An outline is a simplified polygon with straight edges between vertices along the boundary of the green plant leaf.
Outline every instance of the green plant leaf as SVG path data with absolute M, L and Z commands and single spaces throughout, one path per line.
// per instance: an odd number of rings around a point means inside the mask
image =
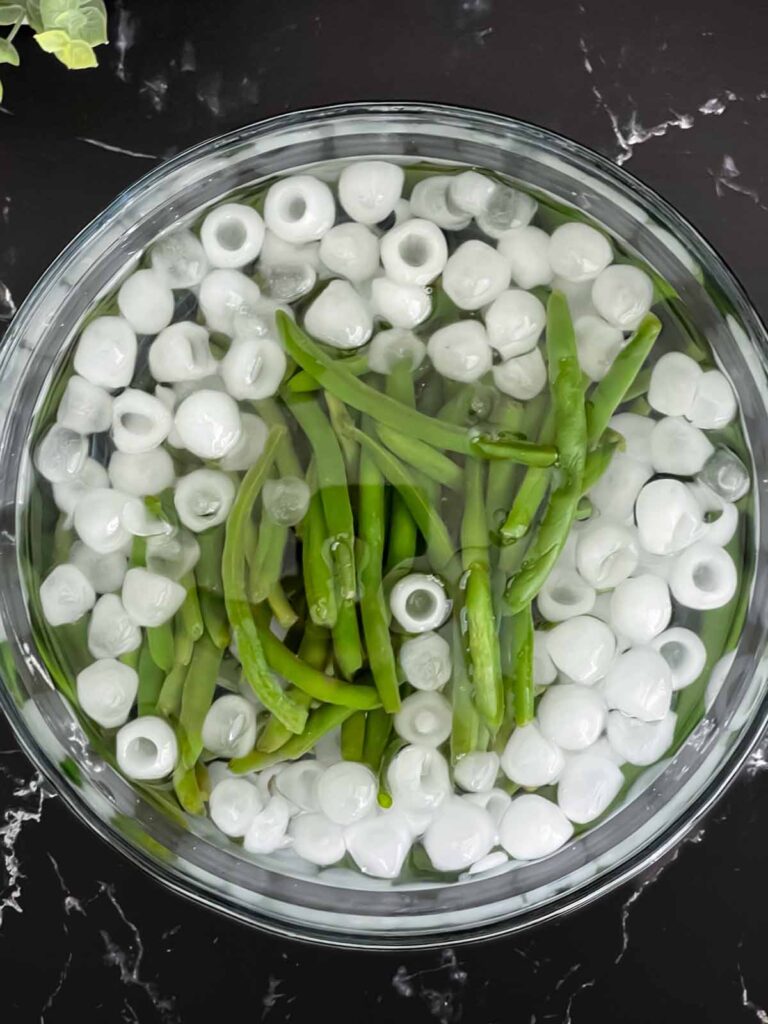
M 40 10 L 40 0 L 25 0 L 24 6 L 26 13 L 27 20 L 31 28 L 36 32 L 42 32 L 44 27 Z
M 41 33 L 37 33 L 34 37 L 40 47 L 46 52 L 55 54 L 61 51 L 64 47 L 69 45 L 71 41 L 67 33 L 61 30 L 49 30 Z
M 54 29 L 59 27 L 58 20 L 62 15 L 66 15 L 73 12 L 78 12 L 83 5 L 83 0 L 40 0 L 40 13 L 43 25 L 45 29 Z
M 0 7 L 0 25 L 5 26 L 14 24 L 22 18 L 24 14 L 24 10 L 19 4 L 2 4 Z
M 98 63 L 97 59 L 91 46 L 83 41 L 77 40 L 71 40 L 68 45 L 55 53 L 56 57 L 68 68 L 74 70 L 78 70 L 96 67 Z
M 50 28 L 55 29 L 59 29 L 67 33 L 72 40 L 82 39 L 82 29 L 84 28 L 86 19 L 83 13 L 77 9 L 63 12 L 57 16 Z
M 13 66 L 19 66 L 20 60 L 19 55 L 14 45 L 6 39 L 0 37 L 0 64 L 9 64 Z
M 93 6 L 82 10 L 83 24 L 76 37 L 70 33 L 75 38 L 92 46 L 102 45 L 108 42 L 107 29 L 107 20 L 106 11 Z

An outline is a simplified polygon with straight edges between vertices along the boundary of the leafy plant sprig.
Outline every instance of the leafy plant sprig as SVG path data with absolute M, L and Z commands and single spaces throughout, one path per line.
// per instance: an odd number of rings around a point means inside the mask
M 0 0 L 0 26 L 11 26 L 6 37 L 0 36 L 0 63 L 18 67 L 21 57 L 13 41 L 20 29 L 26 26 L 33 30 L 35 40 L 44 51 L 52 54 L 68 68 L 76 70 L 98 66 L 94 47 L 107 43 L 107 13 L 103 0 L 19 0 L 11 3 Z M 0 80 L 0 102 L 3 96 L 3 86 Z

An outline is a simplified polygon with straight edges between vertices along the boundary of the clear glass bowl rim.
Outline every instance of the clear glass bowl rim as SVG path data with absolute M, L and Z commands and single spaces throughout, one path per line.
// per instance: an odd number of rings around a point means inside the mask
M 300 925 L 272 911 L 239 906 L 231 897 L 183 869 L 155 858 L 116 829 L 90 806 L 35 740 L 7 689 L 0 685 L 0 702 L 23 749 L 69 807 L 105 840 L 170 888 L 217 910 L 274 932 L 339 945 L 384 947 L 399 946 L 433 946 L 503 934 L 546 920 L 589 902 L 642 871 L 671 848 L 690 830 L 729 784 L 768 723 L 768 701 L 764 694 L 726 756 L 687 806 L 649 842 L 599 876 L 509 918 L 460 925 L 461 933 L 451 931 L 449 922 L 438 932 L 381 933 L 344 935 L 345 914 L 339 915 L 337 930 L 309 922 Z M 198 144 L 149 172 L 115 199 L 106 210 L 81 231 L 38 281 L 13 321 L 0 352 L 0 372 L 5 369 L 7 352 L 19 343 L 38 306 L 67 268 L 75 264 L 95 237 L 123 215 L 124 211 L 179 169 L 283 130 L 301 127 L 321 133 L 338 123 L 358 118 L 375 122 L 385 131 L 387 119 L 412 120 L 415 129 L 432 119 L 448 126 L 508 131 L 513 138 L 553 154 L 571 166 L 627 191 L 694 249 L 729 295 L 762 358 L 768 344 L 765 329 L 738 282 L 709 244 L 667 203 L 631 174 L 590 150 L 558 134 L 515 119 L 464 108 L 443 105 L 398 102 L 346 104 L 284 114 Z M 403 908 L 388 905 L 405 897 L 409 905 L 420 899 L 433 906 L 437 893 L 450 903 L 449 892 L 472 891 L 472 907 L 493 906 L 500 894 L 498 877 L 459 886 L 443 886 L 428 890 L 396 890 L 374 894 L 385 914 L 401 914 Z M 318 882 L 294 880 L 286 888 L 284 875 L 276 874 L 276 907 L 285 898 L 294 906 L 316 905 Z M 0 481 L 5 516 L 11 479 L 15 499 L 18 474 L 6 468 Z M 264 883 L 252 888 L 268 894 L 273 873 L 254 866 L 251 872 Z M 115 772 L 108 785 L 134 792 Z M 15 651 L 22 678 L 28 670 L 23 651 Z M 183 853 L 192 863 L 195 846 L 205 846 L 200 839 Z M 341 890 L 325 886 L 329 905 Z M 541 864 L 554 864 L 568 852 L 567 848 Z M 232 855 L 212 847 L 215 855 L 236 861 Z M 753 672 L 763 651 L 752 652 Z M 149 826 L 154 814 L 141 814 L 142 823 Z M 348 898 L 359 896 L 360 890 L 342 890 Z M 87 759 L 79 759 L 80 769 L 88 773 Z M 356 917 L 379 912 L 352 910 Z M 7 611 L 5 597 L 0 594 L 0 610 Z M 627 815 L 632 808 L 625 807 L 614 816 Z M 534 865 L 520 869 L 537 874 Z

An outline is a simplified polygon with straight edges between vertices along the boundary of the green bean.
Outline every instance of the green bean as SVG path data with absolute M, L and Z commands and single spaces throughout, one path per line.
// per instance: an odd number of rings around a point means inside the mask
M 400 710 L 400 700 L 396 665 L 389 629 L 389 611 L 383 594 L 382 581 L 382 567 L 386 533 L 384 480 L 371 453 L 366 448 L 361 452 L 359 475 L 359 535 L 363 550 L 359 570 L 360 609 L 370 668 L 384 709 L 392 714 Z
M 366 718 L 365 736 L 362 759 L 374 772 L 378 772 L 384 752 L 391 734 L 393 723 L 392 716 L 382 708 L 369 711 Z
M 285 431 L 282 426 L 271 427 L 264 449 L 259 458 L 244 476 L 226 522 L 225 541 L 222 559 L 222 577 L 226 610 L 236 643 L 245 678 L 263 704 L 293 733 L 300 733 L 306 723 L 307 711 L 288 698 L 272 674 L 267 663 L 257 627 L 248 602 L 244 576 L 244 540 L 245 524 L 276 456 L 276 451 Z
M 170 671 L 175 661 L 175 646 L 172 622 L 169 620 L 161 625 L 147 628 L 146 635 L 149 651 L 153 660 L 164 675 Z
M 327 666 L 329 658 L 329 642 L 328 631 L 309 620 L 305 625 L 304 633 L 297 653 L 299 658 L 316 670 L 324 672 Z
M 152 714 L 160 696 L 165 676 L 164 670 L 153 657 L 148 636 L 145 637 L 139 652 L 137 671 L 139 679 L 137 697 L 137 706 L 139 715 Z
M 319 405 L 311 396 L 291 396 L 287 400 L 292 412 L 308 439 L 313 450 L 318 483 L 326 521 L 331 538 L 334 560 L 337 570 L 342 599 L 353 599 L 356 595 L 356 584 L 354 554 L 354 522 L 344 461 L 338 440 L 327 418 Z
M 637 375 L 635 379 L 624 394 L 621 404 L 639 399 L 645 397 L 649 389 L 651 376 L 652 372 L 651 368 L 643 368 Z
M 289 379 L 286 385 L 291 392 L 300 393 L 322 390 L 321 386 L 313 376 L 306 370 L 300 370 Z M 361 376 L 368 372 L 368 358 L 367 354 L 340 357 L 337 361 L 343 370 L 357 377 Z
M 356 428 L 351 432 L 363 449 L 369 452 L 384 477 L 401 495 L 426 542 L 428 556 L 433 567 L 440 572 L 446 572 L 454 577 L 458 575 L 455 563 L 455 546 L 444 523 L 413 476 L 396 457 L 363 432 Z
M 604 433 L 600 443 L 587 454 L 584 471 L 582 486 L 583 493 L 588 493 L 608 468 L 617 449 L 622 449 L 623 439 L 620 435 L 608 428 Z
M 198 778 L 195 767 L 188 768 L 180 760 L 173 773 L 173 788 L 177 798 L 183 809 L 190 814 L 200 816 L 205 814 L 205 805 L 204 798 L 198 783 Z
M 259 604 L 266 600 L 273 588 L 279 581 L 281 574 L 285 549 L 288 538 L 288 528 L 270 518 L 263 510 L 258 530 L 256 545 L 250 563 L 248 593 L 252 603 Z
M 323 673 L 327 665 L 329 654 L 328 631 L 317 626 L 311 620 L 306 623 L 304 632 L 298 652 L 298 657 L 313 668 Z M 256 750 L 271 752 L 277 749 L 290 739 L 291 734 L 275 717 L 271 716 L 263 729 L 256 744 Z M 313 697 L 292 685 L 286 693 L 297 703 L 308 708 Z
M 344 760 L 349 761 L 361 762 L 363 758 L 363 751 L 365 735 L 366 716 L 365 712 L 357 711 L 343 722 L 341 728 L 341 752 Z
M 177 647 L 177 657 L 180 636 L 185 636 L 190 646 L 188 650 L 191 657 L 191 646 L 202 636 L 205 631 L 194 574 L 190 572 L 180 580 L 187 592 L 184 602 L 175 619 L 175 631 Z
M 534 633 L 531 605 L 511 617 L 512 649 L 514 653 L 512 690 L 514 698 L 514 709 L 516 725 L 522 726 L 531 721 L 534 716 L 533 647 L 534 643 Z
M 459 466 L 443 453 L 430 445 L 417 439 L 409 437 L 397 431 L 382 425 L 377 425 L 376 431 L 380 439 L 390 451 L 407 464 L 429 478 L 455 491 L 460 490 L 462 485 L 462 472 Z
M 302 661 L 299 657 L 288 649 L 282 641 L 269 630 L 262 615 L 258 624 L 258 631 L 267 663 L 279 675 L 308 694 L 314 699 L 328 703 L 342 705 L 357 709 L 366 710 L 380 705 L 380 699 L 375 689 L 371 686 L 346 683 L 325 674 Z
M 545 467 L 554 465 L 558 459 L 558 449 L 554 446 L 525 440 L 509 435 L 507 431 L 500 430 L 492 434 L 482 433 L 471 438 L 471 455 L 491 460 L 507 460 L 517 463 L 530 466 Z
M 129 568 L 144 567 L 146 562 L 146 537 L 134 536 L 132 541 L 129 559 Z
M 281 426 L 286 430 L 280 439 L 275 460 L 280 476 L 290 476 L 301 477 L 303 474 L 300 462 L 294 448 L 286 419 L 276 400 L 272 398 L 267 398 L 252 403 L 254 408 L 269 427 Z
M 501 461 L 494 461 L 489 464 L 486 497 L 486 503 L 488 518 L 488 528 L 493 531 L 498 528 L 499 513 L 509 508 L 512 497 L 516 468 L 515 464 Z M 500 427 L 514 433 L 522 427 L 523 409 L 522 405 L 509 399 L 504 404 L 500 419 Z
M 344 458 L 344 462 L 348 480 L 354 480 L 357 474 L 358 461 L 359 455 L 358 447 L 347 435 L 346 428 L 355 424 L 346 406 L 327 390 L 322 393 L 328 409 L 330 421 L 339 443 Z
M 474 703 L 472 683 L 466 670 L 464 646 L 457 612 L 454 616 L 452 627 L 452 670 L 450 691 L 453 715 L 450 742 L 451 759 L 454 764 L 464 755 L 478 749 L 480 726 L 480 719 Z
M 180 744 L 180 759 L 187 768 L 192 768 L 203 751 L 202 729 L 203 723 L 212 703 L 223 653 L 208 636 L 203 636 L 196 644 L 192 660 L 186 674 L 182 693 L 178 728 Z
M 661 321 L 653 314 L 649 313 L 644 318 L 628 343 L 617 355 L 611 367 L 601 381 L 597 383 L 589 398 L 587 406 L 587 432 L 589 446 L 596 444 L 619 405 L 624 401 L 626 395 L 642 368 L 661 330 Z
M 338 604 L 336 620 L 331 630 L 334 655 L 335 661 L 341 673 L 346 679 L 351 680 L 361 668 L 364 660 L 359 627 L 355 602 L 351 599 L 342 599 Z
M 409 569 L 416 553 L 417 537 L 417 526 L 401 495 L 395 491 L 391 496 L 385 572 L 389 574 L 394 568 Z M 411 406 L 415 405 L 415 395 L 410 360 L 401 360 L 392 369 L 385 382 L 386 392 L 393 398 Z
M 267 598 L 269 606 L 276 620 L 283 629 L 288 630 L 292 627 L 299 621 L 299 617 L 289 601 L 281 582 L 279 581 L 274 584 L 269 593 Z
M 499 444 L 504 452 L 494 457 L 509 458 L 515 446 L 513 442 L 496 441 L 487 436 L 479 446 L 468 431 L 419 412 L 377 391 L 339 367 L 304 331 L 279 310 L 275 317 L 281 337 L 289 354 L 325 388 L 346 404 L 370 416 L 377 421 L 434 446 L 467 455 L 475 453 L 490 457 Z M 526 451 L 529 458 L 556 458 L 556 452 L 536 452 L 536 445 L 528 451 L 527 443 L 519 442 L 523 447 L 518 449 L 519 454 Z
M 138 666 L 142 644 L 134 650 L 125 653 L 119 656 L 118 660 L 122 663 L 138 671 Z
M 518 540 L 527 534 L 539 508 L 544 499 L 552 477 L 552 471 L 548 468 L 528 467 L 500 532 L 502 543 L 507 544 Z M 551 441 L 554 435 L 554 416 L 551 410 L 545 417 L 541 430 L 542 440 Z
M 174 719 L 178 717 L 181 704 L 182 694 L 185 679 L 188 668 L 182 664 L 176 664 L 164 679 L 156 703 L 155 713 L 167 719 Z M 151 713 L 151 709 L 145 713 L 139 704 L 139 714 Z
M 279 762 L 298 759 L 311 750 L 322 736 L 342 725 L 345 720 L 356 712 L 350 708 L 327 704 L 312 711 L 301 734 L 295 735 L 277 750 L 268 753 L 256 750 L 245 756 L 231 760 L 228 767 L 234 774 L 244 774 L 263 769 Z
M 394 736 L 385 749 L 381 759 L 378 775 L 379 786 L 378 793 L 378 802 L 381 807 L 386 809 L 392 806 L 392 799 L 388 781 L 388 772 L 390 764 L 399 751 L 407 746 L 407 742 L 399 736 Z
M 304 520 L 304 531 L 302 541 L 302 567 L 304 584 L 309 614 L 312 622 L 319 626 L 331 628 L 337 620 L 337 604 L 335 586 L 330 554 L 330 543 L 328 539 L 321 497 L 318 490 L 315 470 L 313 461 L 307 474 L 307 482 L 312 492 L 309 508 Z
M 479 712 L 492 731 L 498 730 L 503 718 L 504 702 L 498 639 L 492 598 L 488 544 L 487 516 L 483 496 L 483 464 L 468 458 L 465 467 L 465 507 L 462 525 L 462 552 L 465 581 L 464 601 L 471 677 L 474 687 L 474 699 Z
M 223 650 L 230 644 L 230 629 L 223 597 L 223 590 L 221 572 L 221 561 L 224 547 L 225 529 L 223 525 L 201 532 L 197 538 L 201 553 L 195 569 L 195 576 L 201 613 L 206 631 L 216 645 Z
M 579 365 L 572 322 L 566 300 L 562 293 L 554 291 L 548 303 L 546 337 L 552 401 L 554 409 L 556 442 L 560 453 L 559 478 L 520 568 L 509 580 L 505 592 L 505 599 L 512 613 L 523 611 L 536 595 L 547 577 L 567 539 L 581 494 L 586 452 L 587 431 L 581 371 Z

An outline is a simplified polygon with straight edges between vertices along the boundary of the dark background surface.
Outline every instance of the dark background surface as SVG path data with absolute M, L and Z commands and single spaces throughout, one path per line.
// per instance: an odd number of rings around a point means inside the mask
M 111 3 L 110 49 L 101 49 L 99 70 L 71 74 L 20 36 L 22 68 L 4 73 L 5 99 L 0 112 L 0 283 L 0 317 L 7 318 L 62 246 L 129 183 L 167 156 L 209 136 L 283 111 L 345 100 L 401 98 L 443 101 L 499 111 L 555 129 L 622 161 L 698 226 L 736 272 L 764 316 L 768 314 L 766 267 L 768 115 L 768 5 L 760 0 L 716 0 L 542 2 L 533 0 L 224 0 L 204 2 Z M 768 977 L 765 964 L 767 774 L 759 751 L 709 819 L 664 865 L 593 907 L 552 926 L 492 944 L 425 954 L 342 953 L 281 942 L 220 919 L 160 889 L 101 843 L 40 788 L 40 781 L 0 722 L 0 1016 L 12 1023 L 86 1021 L 194 1024 L 227 1017 L 299 1024 L 320 1019 L 487 1024 L 645 1022 L 768 1022 Z

